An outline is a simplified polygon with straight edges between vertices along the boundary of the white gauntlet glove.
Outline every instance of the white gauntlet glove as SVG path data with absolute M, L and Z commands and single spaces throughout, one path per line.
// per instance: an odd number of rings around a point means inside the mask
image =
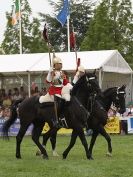
M 80 73 L 79 75 L 79 71 L 77 71 L 75 77 L 74 75 L 73 84 L 74 84 L 78 81 Z
M 76 73 L 77 78 L 78 77 L 79 77 L 80 74 L 78 70 Z
M 53 67 L 50 67 L 48 74 L 46 78 L 46 79 L 48 82 L 52 82 L 52 77 Z
M 53 67 L 50 67 L 49 71 L 50 73 L 53 72 Z

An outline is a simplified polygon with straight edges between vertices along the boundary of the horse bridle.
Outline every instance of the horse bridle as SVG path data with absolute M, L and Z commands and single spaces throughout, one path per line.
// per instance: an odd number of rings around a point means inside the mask
M 126 94 L 125 91 L 119 91 L 120 87 L 117 87 L 116 93 L 116 97 L 114 98 L 116 98 L 116 102 L 113 102 L 113 105 L 116 107 L 120 106 L 119 101 L 120 101 L 119 96 L 119 94 Z
M 97 79 L 95 77 L 91 77 L 89 78 L 86 76 L 87 85 L 88 87 L 92 85 L 91 84 L 90 81 L 93 80 Z

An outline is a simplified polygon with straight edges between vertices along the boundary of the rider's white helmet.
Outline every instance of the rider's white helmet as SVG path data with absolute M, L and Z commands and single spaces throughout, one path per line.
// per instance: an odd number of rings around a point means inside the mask
M 58 63 L 62 64 L 62 62 L 61 58 L 55 56 L 53 59 L 53 65 Z
M 83 66 L 79 66 L 78 69 L 79 72 L 81 72 L 85 73 L 85 68 Z

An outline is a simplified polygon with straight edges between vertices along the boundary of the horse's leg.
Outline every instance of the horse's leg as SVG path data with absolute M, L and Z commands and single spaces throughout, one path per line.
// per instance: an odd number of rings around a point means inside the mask
M 56 150 L 56 143 L 57 131 L 54 131 L 56 132 L 52 134 L 50 138 L 51 143 L 52 147 L 53 156 L 59 156 L 59 155 Z
M 38 147 L 41 152 L 42 155 L 43 153 L 43 158 L 46 159 L 48 159 L 48 155 L 45 149 L 41 144 L 39 141 L 39 138 L 41 134 L 44 124 L 36 125 L 35 123 L 32 131 L 32 139 Z
M 29 123 L 28 125 L 24 125 L 20 124 L 20 128 L 18 133 L 16 137 L 16 158 L 21 159 L 20 146 L 23 138 L 25 134 L 27 129 L 28 129 Z
M 112 150 L 111 139 L 109 135 L 106 131 L 102 125 L 99 127 L 99 132 L 106 140 L 108 144 L 108 151 L 106 155 L 111 157 L 112 155 Z
M 87 159 L 92 159 L 90 157 L 90 153 L 88 148 L 88 144 L 84 133 L 84 130 L 81 128 L 82 129 L 78 130 L 78 134 L 82 143 L 82 144 L 84 147 L 86 154 Z
M 56 147 L 56 138 L 58 129 L 54 127 L 55 128 L 50 129 L 49 131 L 44 134 L 43 135 L 43 143 L 42 141 L 43 146 L 47 147 L 46 146 L 47 142 L 50 137 L 51 144 L 52 146 L 53 156 L 59 156 L 55 149 Z
M 77 135 L 78 137 L 77 131 L 73 130 L 72 133 L 70 143 L 66 150 L 63 152 L 63 159 L 67 159 L 66 158 L 69 152 L 74 145 L 76 141 Z
M 88 158 L 91 160 L 93 160 L 92 154 L 92 150 L 95 143 L 97 137 L 99 133 L 97 131 L 93 130 L 93 131 L 90 143 L 89 150 L 90 157 Z

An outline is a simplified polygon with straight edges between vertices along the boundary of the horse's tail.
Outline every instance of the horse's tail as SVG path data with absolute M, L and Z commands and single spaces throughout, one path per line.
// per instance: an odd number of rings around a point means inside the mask
M 18 105 L 24 100 L 22 99 L 18 99 L 20 100 L 16 100 L 11 107 L 11 115 L 8 120 L 5 121 L 2 128 L 2 135 L 4 138 L 8 138 L 8 132 L 10 127 L 15 121 L 18 117 L 17 111 L 18 107 Z

